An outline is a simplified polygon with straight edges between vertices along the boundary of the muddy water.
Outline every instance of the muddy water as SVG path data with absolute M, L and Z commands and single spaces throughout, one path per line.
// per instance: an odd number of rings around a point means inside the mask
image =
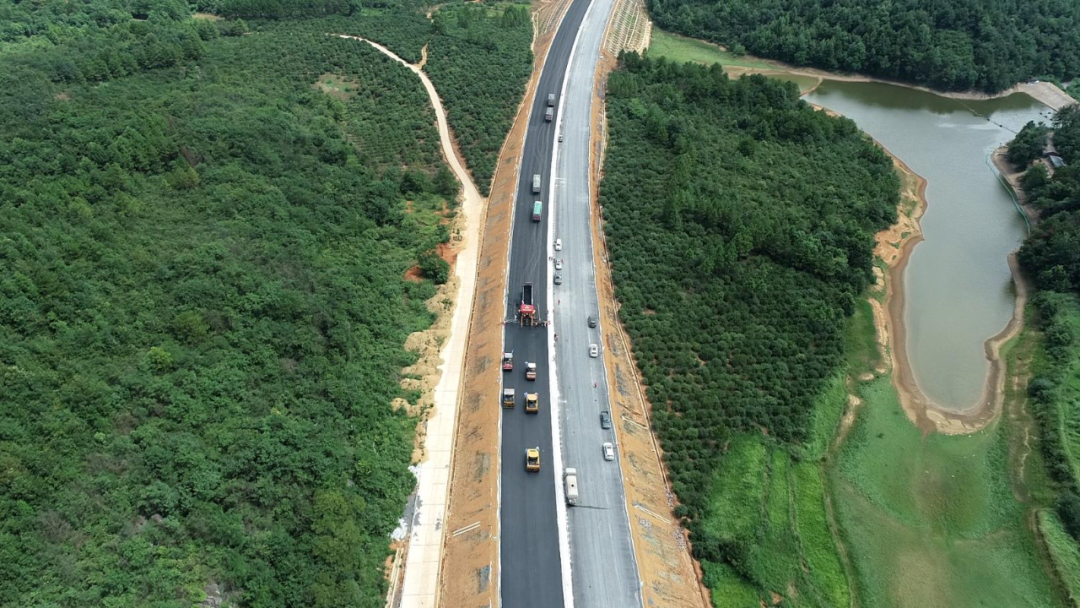
M 925 240 L 915 247 L 904 275 L 907 355 L 916 381 L 924 395 L 943 409 L 962 410 L 978 404 L 990 367 L 984 353 L 984 342 L 1004 328 L 1013 313 L 1014 301 L 1007 255 L 1019 246 L 1027 230 L 1008 193 L 986 161 L 990 152 L 1010 139 L 1028 120 L 1048 119 L 1048 109 L 1024 94 L 988 101 L 959 101 L 893 85 L 826 81 L 805 99 L 847 116 L 927 180 L 927 208 L 921 223 Z

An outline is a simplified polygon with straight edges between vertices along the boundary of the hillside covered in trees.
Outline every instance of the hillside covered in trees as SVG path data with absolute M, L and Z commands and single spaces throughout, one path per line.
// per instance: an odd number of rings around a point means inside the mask
M 759 558 L 762 538 L 784 533 L 757 529 L 761 519 L 737 498 L 744 490 L 752 504 L 762 504 L 760 490 L 771 484 L 762 472 L 768 467 L 777 475 L 776 519 L 786 526 L 795 520 L 781 514 L 799 510 L 800 526 L 813 527 L 818 542 L 803 541 L 810 567 L 830 563 L 830 573 L 815 570 L 808 575 L 840 591 L 820 589 L 821 605 L 837 605 L 827 598 L 845 598 L 846 589 L 824 517 L 821 484 L 815 467 L 794 467 L 792 454 L 820 457 L 837 421 L 816 422 L 815 403 L 822 393 L 834 389 L 844 354 L 844 329 L 858 298 L 872 277 L 873 234 L 895 221 L 899 184 L 890 158 L 861 133 L 852 121 L 817 112 L 800 99 L 795 85 L 757 76 L 730 81 L 720 66 L 679 65 L 628 54 L 609 78 L 607 102 L 610 136 L 600 193 L 621 319 L 628 331 L 654 410 L 654 421 L 680 504 L 676 511 L 690 528 L 695 555 L 704 562 L 707 582 L 717 590 L 719 572 L 735 571 L 763 590 L 784 588 L 789 576 L 803 577 L 789 551 L 772 570 Z M 776 451 L 757 443 L 765 436 Z M 788 491 L 800 502 L 789 504 Z
M 728 46 L 732 49 L 805 66 L 865 74 L 921 84 L 944 90 L 978 89 L 993 93 L 1031 77 L 1053 77 L 1065 81 L 1080 76 L 1080 3 L 1045 0 L 1018 2 L 1014 0 L 836 0 L 725 0 L 718 2 L 699 0 L 648 0 L 649 10 L 660 27 Z
M 441 160 L 433 112 L 418 77 L 363 42 L 328 36 L 333 31 L 362 32 L 418 60 L 434 29 L 417 6 L 388 4 L 364 14 L 325 10 L 312 19 L 242 20 L 192 19 L 186 4 L 113 1 L 18 3 L 0 1 L 0 362 L 0 605 L 191 607 L 209 596 L 249 608 L 383 606 L 389 537 L 415 481 L 408 471 L 415 421 L 390 406 L 395 397 L 416 398 L 399 387 L 400 369 L 415 359 L 402 348 L 407 336 L 433 320 L 425 305 L 449 269 L 435 251 L 446 240 L 459 186 Z M 489 68 L 474 57 L 456 77 Z M 411 279 L 418 264 L 427 278 Z M 490 18 L 501 25 L 502 8 Z

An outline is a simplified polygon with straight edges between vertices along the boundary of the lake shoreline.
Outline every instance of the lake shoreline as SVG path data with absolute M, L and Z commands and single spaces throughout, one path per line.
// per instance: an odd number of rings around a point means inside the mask
M 884 357 L 893 371 L 893 383 L 899 395 L 902 407 L 911 421 L 925 433 L 934 431 L 945 434 L 966 434 L 980 431 L 995 420 L 1002 410 L 1005 394 L 1005 380 L 1008 375 L 1007 365 L 1001 356 L 1001 347 L 1020 333 L 1024 326 L 1024 312 L 1028 298 L 1028 285 L 1022 274 L 1014 250 L 1007 258 L 1016 295 L 1012 315 L 1004 328 L 984 342 L 984 352 L 989 365 L 989 370 L 979 398 L 975 404 L 961 410 L 945 408 L 935 403 L 924 394 L 916 381 L 906 348 L 904 273 L 914 248 L 924 239 L 919 222 L 928 204 L 925 195 L 927 181 L 908 167 L 904 162 L 878 143 L 893 159 L 898 171 L 905 172 L 917 179 L 919 184 L 916 210 L 910 216 L 915 229 L 899 242 L 886 242 L 887 247 L 899 245 L 899 254 L 892 260 L 884 260 L 888 267 L 883 305 L 884 319 L 878 335 Z M 995 164 L 1011 185 L 1010 173 L 998 163 L 1001 159 L 995 158 Z M 879 234 L 879 238 L 892 232 L 891 228 Z M 1022 204 L 1025 212 L 1030 216 L 1031 212 Z
M 756 67 L 724 66 L 729 75 L 737 77 L 744 74 L 781 75 L 801 76 L 818 79 L 818 83 L 813 87 L 801 93 L 805 95 L 811 93 L 824 81 L 875 83 L 885 84 L 920 91 L 945 98 L 963 101 L 982 101 L 1004 98 L 1017 93 L 1026 94 L 1055 112 L 1061 108 L 1078 102 L 1054 84 L 1042 81 L 1035 83 L 1019 83 L 997 93 L 990 94 L 978 91 L 941 91 L 924 86 L 900 81 L 856 74 L 841 74 L 815 68 L 801 68 L 774 60 L 752 57 L 756 60 L 773 67 L 767 69 Z
M 908 419 L 924 433 L 965 434 L 979 431 L 996 419 L 1002 408 L 1007 368 L 1000 355 L 1001 346 L 1017 335 L 1023 328 L 1023 311 L 1026 305 L 1028 291 L 1013 252 L 1009 254 L 1008 259 L 1016 295 L 1013 315 L 1003 329 L 984 342 L 984 352 L 991 366 L 976 404 L 960 410 L 944 408 L 926 397 L 918 385 L 907 354 L 906 341 L 904 274 L 914 248 L 924 239 L 920 221 L 928 205 L 925 194 L 928 182 L 879 141 L 870 138 L 892 159 L 897 172 L 915 182 L 914 192 L 902 192 L 898 207 L 898 221 L 876 235 L 875 254 L 887 267 L 882 276 L 884 293 L 881 302 L 871 295 L 870 302 L 873 309 L 879 349 L 887 369 L 878 370 L 879 374 L 893 371 L 893 383 Z M 837 112 L 811 103 L 815 108 L 840 117 Z M 904 208 L 913 204 L 909 213 Z

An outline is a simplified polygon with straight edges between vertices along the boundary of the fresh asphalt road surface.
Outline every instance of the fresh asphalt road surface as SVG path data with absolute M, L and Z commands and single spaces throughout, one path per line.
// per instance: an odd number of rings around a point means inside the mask
M 602 452 L 603 442 L 617 443 L 614 428 L 605 430 L 600 425 L 600 410 L 611 410 L 603 358 L 589 357 L 589 344 L 597 344 L 602 349 L 601 328 L 588 328 L 588 315 L 599 317 L 592 252 L 589 179 L 590 115 L 596 69 L 604 28 L 615 0 L 595 0 L 584 21 L 569 71 L 561 119 L 564 142 L 557 144 L 555 231 L 554 237 L 562 239 L 563 250 L 554 254 L 564 261 L 563 283 L 554 287 L 554 330 L 558 338 L 555 344 L 559 383 L 563 466 L 578 469 L 579 503 L 568 512 L 575 607 L 640 608 L 643 602 L 632 543 L 619 460 L 605 461 Z M 613 425 L 621 423 L 613 416 Z
M 507 324 L 504 333 L 504 349 L 514 353 L 515 367 L 512 372 L 503 372 L 503 386 L 515 388 L 518 402 L 514 408 L 503 410 L 501 437 L 500 516 L 500 600 L 502 608 L 562 608 L 564 600 L 557 525 L 549 382 L 547 328 Z M 545 122 L 548 93 L 558 93 L 562 86 L 570 52 L 590 0 L 573 0 L 550 47 L 532 105 L 519 169 L 520 173 L 514 213 L 508 279 L 507 320 L 515 318 L 524 283 L 532 282 L 538 315 L 544 317 L 548 308 L 548 223 L 551 163 L 554 141 L 555 122 Z M 539 446 L 541 453 L 541 472 L 528 474 L 523 466 L 525 448 Z M 531 415 L 524 413 L 523 393 L 539 392 L 540 413 Z M 537 362 L 537 380 L 529 383 L 524 377 L 525 362 Z M 534 200 L 544 201 L 544 216 L 540 222 L 531 221 Z M 533 195 L 531 188 L 533 174 L 541 174 L 543 187 L 541 195 Z M 487 407 L 501 407 L 497 402 Z

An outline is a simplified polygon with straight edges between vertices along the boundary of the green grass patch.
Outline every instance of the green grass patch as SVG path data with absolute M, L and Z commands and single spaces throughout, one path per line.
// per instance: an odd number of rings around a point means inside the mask
M 872 306 L 869 301 L 861 299 L 857 302 L 854 314 L 849 318 L 845 333 L 845 351 L 849 373 L 855 375 L 872 370 L 878 365 L 881 356 L 877 339 Z
M 1075 603 L 1080 597 L 1080 551 L 1075 540 L 1066 531 L 1060 519 L 1054 511 L 1048 509 L 1038 512 L 1038 526 L 1052 563 L 1059 580 L 1065 589 L 1070 599 Z
M 826 516 L 824 498 L 824 487 L 820 469 L 816 464 L 803 462 L 794 466 L 795 496 L 798 531 L 802 553 L 812 581 L 812 585 L 825 606 L 847 606 L 851 603 L 847 579 Z
M 1056 606 L 1047 575 L 1039 562 L 1033 537 L 1024 524 L 1026 508 L 1013 498 L 1008 472 L 1008 441 L 1000 425 L 971 435 L 949 436 L 934 434 L 924 437 L 903 414 L 888 375 L 865 385 L 860 394 L 866 403 L 830 474 L 837 514 L 854 567 L 864 605 L 889 607 L 954 606 Z
M 715 571 L 711 576 L 707 568 L 706 582 L 712 590 L 718 606 L 755 605 L 759 599 L 772 603 L 774 592 L 792 606 L 846 606 L 850 599 L 846 578 L 826 517 L 823 480 L 818 464 L 807 462 L 794 464 L 787 450 L 776 446 L 766 437 L 744 435 L 733 440 L 714 478 L 710 494 L 710 509 L 703 528 L 710 537 L 709 542 L 719 542 L 728 564 L 711 564 Z M 732 601 L 729 592 L 740 599 Z M 742 579 L 735 584 L 732 577 Z M 752 597 L 755 603 L 745 603 Z
M 676 62 L 693 62 L 705 64 L 719 63 L 726 66 L 766 69 L 775 69 L 768 63 L 756 58 L 738 55 L 722 49 L 717 45 L 653 28 L 648 54 L 652 57 L 664 57 Z
M 819 460 L 825 457 L 830 443 L 835 435 L 846 406 L 848 393 L 844 373 L 836 373 L 832 379 L 827 382 L 823 391 L 815 400 L 812 414 L 810 431 L 808 441 L 802 448 L 803 457 L 808 460 Z
M 760 606 L 761 599 L 757 590 L 728 565 L 724 563 L 719 563 L 703 560 L 701 564 L 704 571 L 704 582 L 711 589 L 713 605 L 717 608 L 756 608 Z
M 1041 318 L 1045 339 L 1042 356 L 1036 357 L 1032 366 L 1035 377 L 1032 381 L 1032 408 L 1041 425 L 1047 462 L 1056 478 L 1075 487 L 1080 485 L 1080 300 L 1073 296 L 1046 292 L 1039 295 Z
M 760 507 L 765 493 L 766 461 L 767 449 L 760 439 L 752 436 L 741 436 L 732 441 L 725 456 L 712 481 L 709 498 L 709 509 L 703 529 L 707 534 L 725 544 L 745 542 L 751 539 L 761 519 Z

